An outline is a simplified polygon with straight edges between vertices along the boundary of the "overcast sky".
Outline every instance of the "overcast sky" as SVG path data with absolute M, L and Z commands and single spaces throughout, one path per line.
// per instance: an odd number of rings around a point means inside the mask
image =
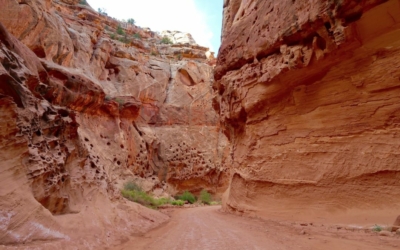
M 149 27 L 152 31 L 175 30 L 191 33 L 193 37 L 199 45 L 209 47 L 217 53 L 220 45 L 220 37 L 222 21 L 222 16 L 223 0 L 86 0 L 96 11 L 99 8 L 104 8 L 109 15 L 118 19 L 126 19 L 131 18 L 135 19 L 137 25 L 143 27 Z

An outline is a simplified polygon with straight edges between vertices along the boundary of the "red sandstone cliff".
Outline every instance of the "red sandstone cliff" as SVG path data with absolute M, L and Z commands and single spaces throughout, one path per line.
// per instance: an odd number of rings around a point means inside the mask
M 126 239 L 130 234 L 143 232 L 167 220 L 165 215 L 125 201 L 119 196 L 123 181 L 134 178 L 147 190 L 159 195 L 172 194 L 185 190 L 196 192 L 206 189 L 213 193 L 221 193 L 227 185 L 227 175 L 222 156 L 227 154 L 228 139 L 219 131 L 218 118 L 211 105 L 213 77 L 213 68 L 206 56 L 207 48 L 192 44 L 160 44 L 161 37 L 156 33 L 134 26 L 126 31 L 127 37 L 116 35 L 118 21 L 98 14 L 88 6 L 78 4 L 79 1 L 34 0 L 22 1 L 0 0 L 0 192 L 0 243 L 11 246 L 41 241 L 48 242 L 41 246 L 51 249 L 67 244 L 71 247 L 109 246 Z
M 262 215 L 296 214 L 297 218 L 307 214 L 331 212 L 349 212 L 356 210 L 398 209 L 400 205 L 397 198 L 400 194 L 400 160 L 399 156 L 400 94 L 400 2 L 395 0 L 344 1 L 303 1 L 226 0 L 224 4 L 224 21 L 222 45 L 219 52 L 214 87 L 218 94 L 214 101 L 214 107 L 219 113 L 224 131 L 232 143 L 231 166 L 234 172 L 224 206 L 225 210 Z

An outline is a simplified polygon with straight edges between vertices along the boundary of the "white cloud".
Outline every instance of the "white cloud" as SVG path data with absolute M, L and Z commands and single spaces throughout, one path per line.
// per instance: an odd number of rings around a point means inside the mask
M 131 18 L 135 19 L 137 25 L 144 27 L 149 27 L 152 31 L 175 30 L 191 33 L 196 42 L 200 45 L 209 47 L 214 51 L 219 48 L 212 48 L 211 40 L 213 36 L 211 29 L 207 26 L 206 19 L 206 14 L 197 9 L 194 0 L 110 0 L 87 0 L 94 9 L 105 8 L 108 15 L 120 19 L 126 19 Z

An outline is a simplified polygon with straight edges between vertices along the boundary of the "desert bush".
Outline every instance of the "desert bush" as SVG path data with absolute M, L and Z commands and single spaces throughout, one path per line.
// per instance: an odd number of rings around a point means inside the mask
M 166 198 L 165 197 L 157 199 L 158 206 L 161 206 L 167 204 L 171 204 L 172 202 L 173 201 L 169 198 Z
M 170 38 L 169 38 L 165 36 L 164 36 L 161 41 L 162 44 L 173 44 L 173 43 Z
M 79 4 L 84 5 L 88 5 L 87 1 L 85 0 L 80 0 Z
M 196 201 L 196 197 L 190 192 L 189 191 L 185 191 L 182 195 L 178 196 L 178 199 L 184 201 L 186 201 L 192 204 Z
M 117 33 L 117 34 L 121 35 L 125 35 L 125 33 L 121 26 L 119 24 L 116 31 Z
M 177 206 L 183 206 L 185 202 L 181 200 L 175 200 L 171 202 L 172 205 Z
M 103 8 L 98 8 L 98 13 L 103 15 L 108 16 L 108 15 L 105 9 Z
M 209 203 L 211 204 L 210 205 L 212 206 L 221 205 L 221 202 L 219 201 L 213 201 Z
M 140 34 L 138 33 L 136 33 L 132 36 L 137 39 L 141 39 L 142 38 Z
M 121 193 L 123 197 L 129 200 L 150 208 L 155 209 L 166 204 L 170 204 L 180 206 L 184 205 L 184 201 L 180 200 L 171 200 L 173 199 L 163 197 L 158 199 L 153 197 L 152 195 L 148 194 L 142 190 L 142 189 L 138 184 L 133 181 L 129 181 L 124 184 L 124 187 Z
M 124 186 L 124 190 L 131 191 L 142 191 L 141 187 L 136 183 L 133 181 L 129 181 L 125 183 Z
M 200 194 L 200 198 L 201 202 L 205 204 L 210 205 L 212 198 L 210 192 L 209 194 L 207 190 L 202 190 Z
M 125 103 L 125 101 L 124 100 L 119 98 L 115 98 L 114 101 L 118 103 L 120 105 L 124 105 Z
M 378 225 L 374 225 L 374 228 L 373 226 L 372 231 L 379 232 L 383 230 L 383 227 Z
M 122 37 L 118 39 L 119 41 L 124 43 L 127 44 L 128 44 L 132 41 L 129 39 L 125 36 L 126 37 Z
M 122 196 L 127 199 L 134 202 L 138 203 L 147 207 L 155 209 L 163 203 L 165 201 L 159 201 L 162 199 L 156 199 L 142 190 L 142 189 L 138 184 L 133 181 L 129 181 L 124 184 L 124 188 L 121 192 Z
M 135 23 L 135 20 L 133 18 L 129 18 L 127 21 L 127 23 L 128 23 L 132 25 L 136 24 Z
M 132 201 L 140 204 L 150 208 L 157 208 L 159 205 L 157 199 L 155 199 L 151 196 L 145 192 L 143 191 L 131 190 L 133 191 L 125 190 L 125 189 L 121 191 L 122 196 Z

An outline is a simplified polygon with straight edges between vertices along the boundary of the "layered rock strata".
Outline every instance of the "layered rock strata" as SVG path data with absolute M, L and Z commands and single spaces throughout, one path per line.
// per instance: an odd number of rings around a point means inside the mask
M 399 64 L 400 60 L 400 2 L 395 0 L 387 1 L 374 0 L 370 1 L 247 1 L 231 0 L 224 3 L 223 37 L 216 67 L 214 89 L 219 93 L 212 104 L 219 113 L 224 132 L 232 143 L 232 164 L 233 174 L 224 205 L 225 210 L 241 213 L 267 215 L 296 214 L 297 218 L 315 213 L 353 210 L 395 209 L 400 205 L 396 198 L 400 193 L 399 137 L 400 83 Z
M 147 191 L 160 195 L 171 195 L 184 190 L 199 192 L 204 188 L 215 194 L 222 193 L 228 182 L 222 155 L 228 155 L 228 141 L 219 131 L 218 118 L 211 106 L 213 77 L 213 68 L 206 55 L 207 49 L 196 44 L 168 45 L 161 44 L 161 35 L 132 25 L 120 32 L 121 23 L 111 18 L 100 15 L 79 1 L 19 1 L 0 0 L 0 7 L 0 139 L 0 223 L 0 244 L 34 247 L 36 242 L 46 242 L 39 247 L 52 249 L 67 245 L 71 248 L 107 247 L 125 240 L 133 233 L 141 233 L 166 221 L 167 216 L 124 200 L 119 194 L 124 181 L 135 179 Z

